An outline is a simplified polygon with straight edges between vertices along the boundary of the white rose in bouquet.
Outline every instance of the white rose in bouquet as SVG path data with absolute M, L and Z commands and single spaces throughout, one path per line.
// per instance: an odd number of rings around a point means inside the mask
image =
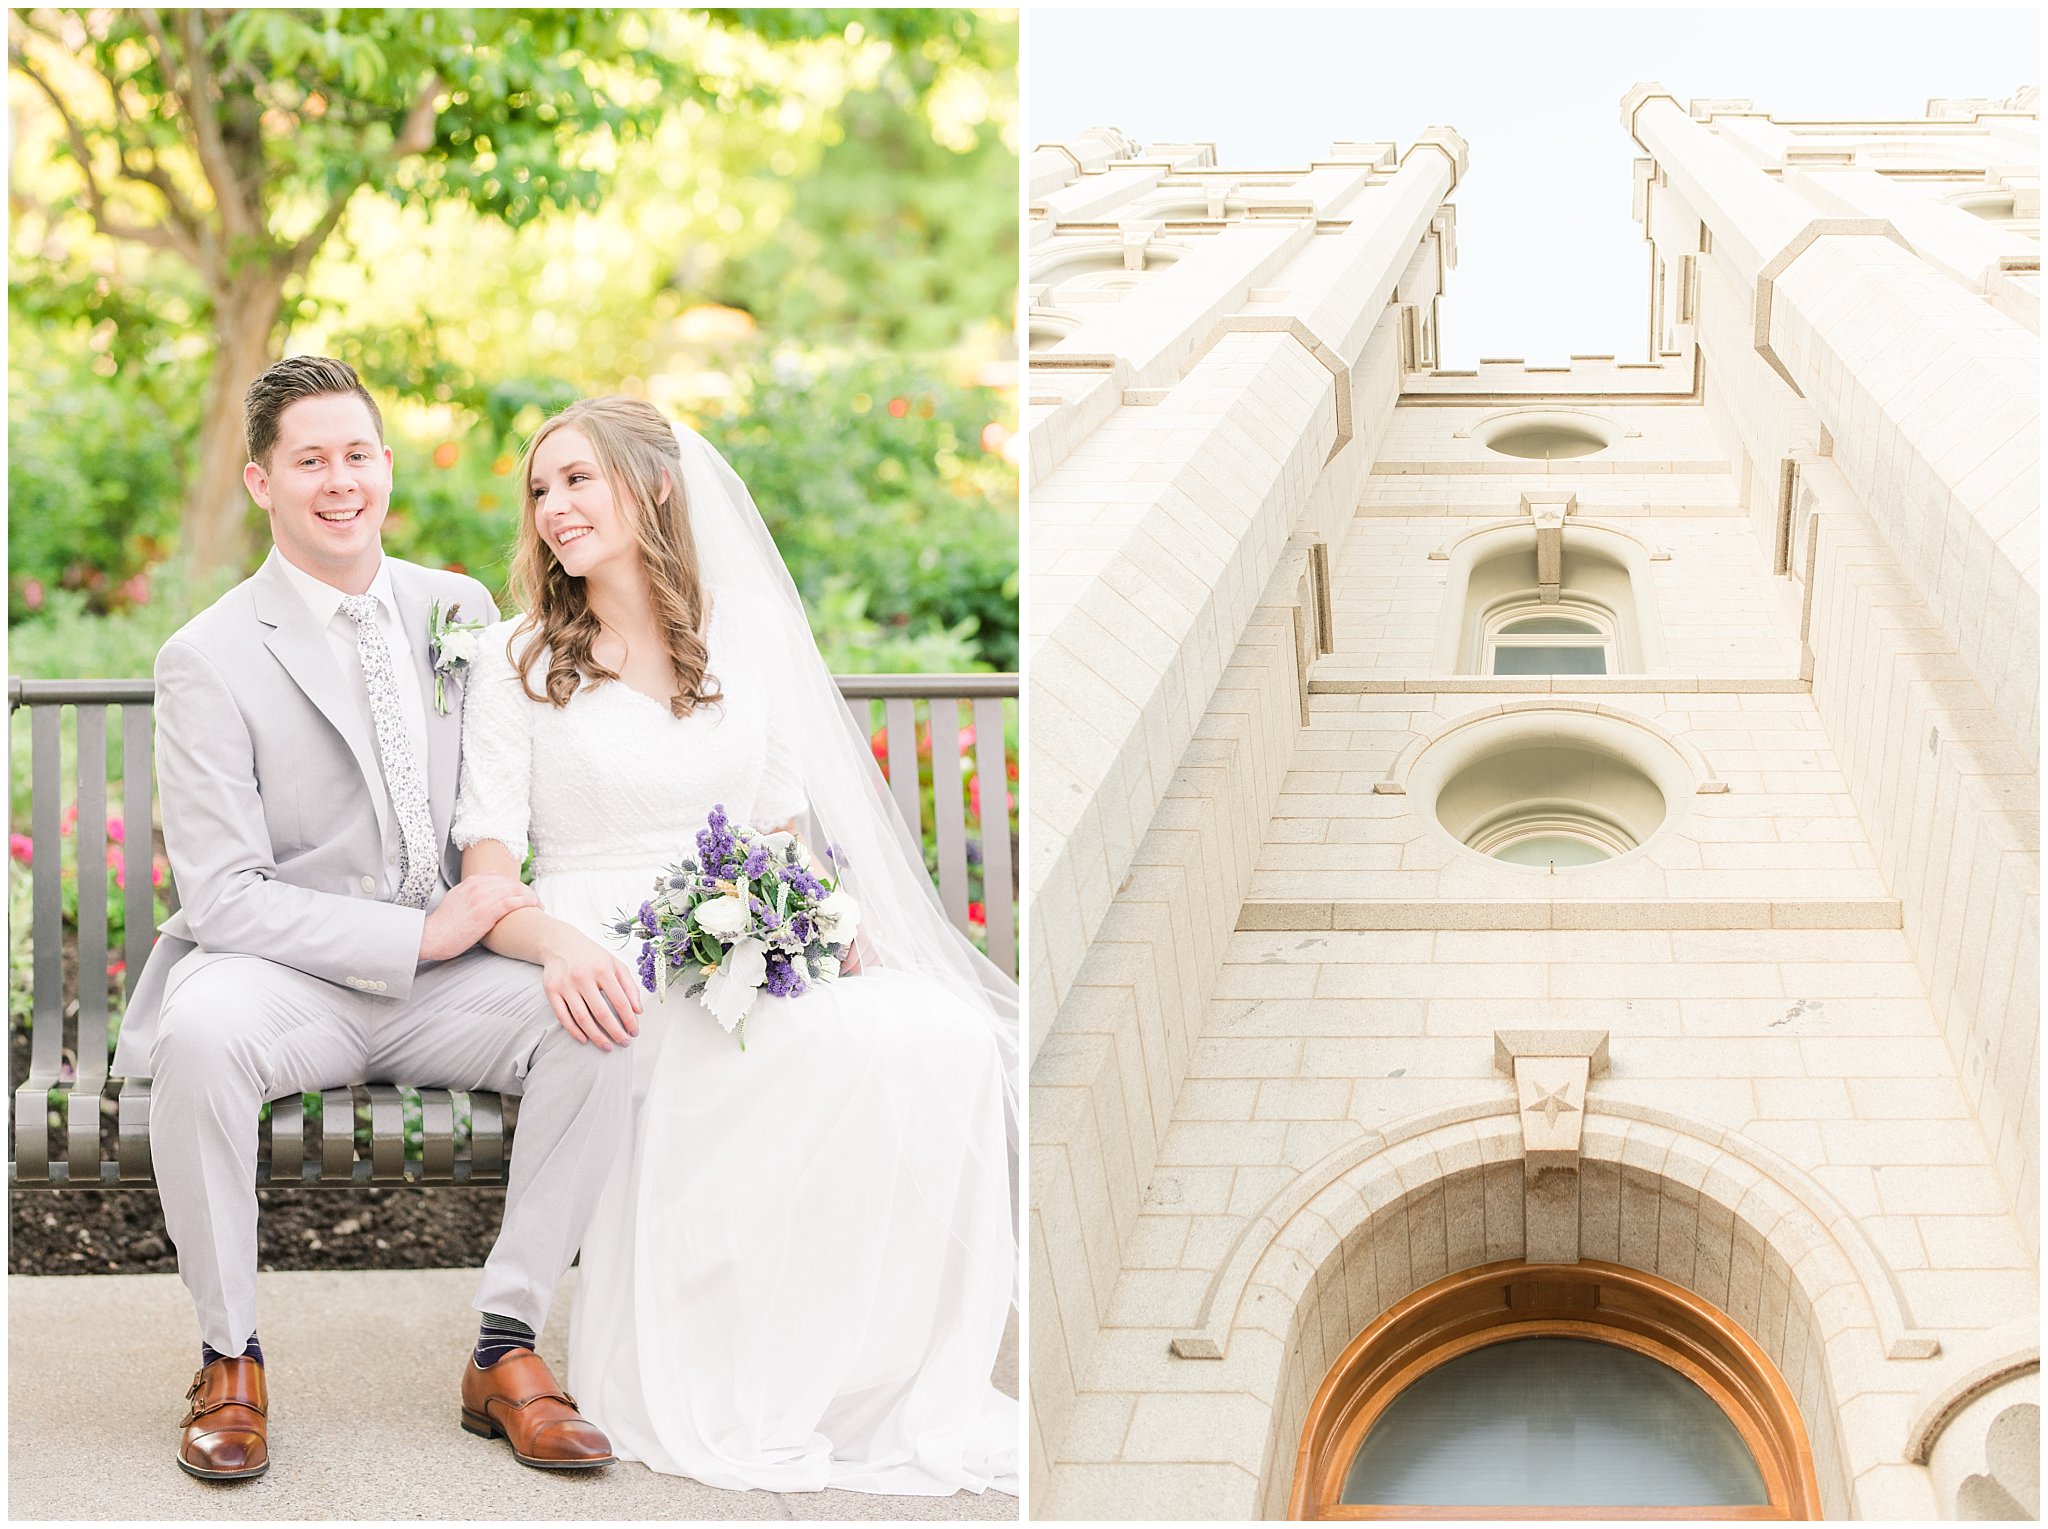
M 695 918 L 698 926 L 722 941 L 734 939 L 748 928 L 751 916 L 747 902 L 738 896 L 730 894 L 701 903 L 696 909 Z
M 855 900 L 844 891 L 835 890 L 817 905 L 813 916 L 820 933 L 828 943 L 837 944 L 849 943 L 853 937 L 859 921 L 859 908 Z

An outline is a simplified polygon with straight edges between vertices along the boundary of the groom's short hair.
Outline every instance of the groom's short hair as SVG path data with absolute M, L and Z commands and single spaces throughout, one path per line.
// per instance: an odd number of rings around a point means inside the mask
M 347 363 L 327 357 L 306 355 L 286 358 L 270 366 L 251 384 L 245 395 L 245 435 L 249 459 L 268 471 L 279 433 L 281 415 L 290 405 L 305 398 L 327 394 L 352 394 L 360 398 L 368 409 L 380 442 L 383 438 L 381 412 L 356 373 Z

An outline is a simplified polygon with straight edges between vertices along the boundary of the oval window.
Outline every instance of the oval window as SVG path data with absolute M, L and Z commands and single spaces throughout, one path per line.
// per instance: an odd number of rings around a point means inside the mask
M 1558 460 L 1588 456 L 1606 449 L 1608 442 L 1600 436 L 1586 430 L 1556 425 L 1533 425 L 1508 430 L 1492 437 L 1485 444 L 1494 452 L 1523 459 Z
M 1771 1501 L 1756 1460 L 1729 1417 L 1699 1385 L 1666 1364 L 1613 1343 L 1566 1337 L 1529 1337 L 1494 1343 L 1447 1361 L 1404 1388 L 1373 1423 L 1348 1468 L 1339 1502 L 1352 1505 L 1606 1507 L 1760 1506 Z

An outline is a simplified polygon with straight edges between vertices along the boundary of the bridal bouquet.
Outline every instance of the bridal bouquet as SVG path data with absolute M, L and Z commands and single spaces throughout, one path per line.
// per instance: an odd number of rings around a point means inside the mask
M 761 990 L 776 996 L 801 996 L 809 984 L 835 981 L 858 922 L 859 910 L 851 896 L 812 871 L 794 834 L 767 833 L 732 823 L 718 804 L 696 838 L 697 853 L 663 870 L 650 897 L 632 914 L 615 914 L 611 932 L 640 941 L 638 968 L 642 986 L 660 996 L 673 988 L 700 998 L 727 1032 L 737 1032 L 744 1050 L 744 1018 Z

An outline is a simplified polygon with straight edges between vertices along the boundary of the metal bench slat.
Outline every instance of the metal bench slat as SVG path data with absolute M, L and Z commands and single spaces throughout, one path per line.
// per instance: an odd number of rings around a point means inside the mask
M 29 1074 L 15 1094 L 14 1176 L 17 1183 L 50 1183 L 48 1092 L 60 1078 L 63 1026 L 61 877 L 61 716 L 56 706 L 31 711 L 31 818 L 33 843 L 40 848 L 31 867 L 33 966 L 31 1054 Z
M 68 1100 L 67 1177 L 74 1182 L 95 1182 L 100 1178 L 101 1093 L 108 1071 L 108 859 L 106 706 L 80 702 L 76 708 L 76 767 L 78 812 L 74 828 L 78 901 L 78 1011 L 74 1050 L 75 1079 Z
M 117 1108 L 118 1136 L 118 1176 L 121 1183 L 144 1183 L 153 1181 L 153 1168 L 149 1135 L 150 1078 L 129 1077 L 121 1080 Z
M 494 1093 L 479 1091 L 471 1094 L 471 1182 L 499 1183 L 504 1178 L 505 1144 L 502 1097 Z
M 322 1149 L 318 1180 L 327 1184 L 349 1184 L 353 1177 L 354 1155 L 353 1133 L 355 1100 L 352 1088 L 342 1087 L 322 1091 Z
M 397 1086 L 384 1083 L 366 1084 L 371 1118 L 371 1181 L 377 1183 L 403 1182 L 405 1178 L 403 1099 Z
M 889 697 L 884 704 L 888 762 L 887 773 L 889 787 L 914 841 L 919 839 L 921 812 L 916 746 L 915 702 L 910 698 Z
M 998 699 L 975 699 L 971 708 L 974 721 L 976 773 L 980 783 L 980 815 L 978 827 L 983 859 L 983 882 L 988 954 L 993 964 L 1012 975 L 1017 969 L 1008 808 L 1009 786 L 1002 700 Z
M 454 1106 L 451 1091 L 439 1087 L 419 1090 L 422 1118 L 422 1154 L 420 1177 L 422 1182 L 443 1183 L 452 1182 L 454 1177 Z
M 129 862 L 125 899 L 124 998 L 130 998 L 155 939 L 154 900 L 153 715 L 150 705 L 129 703 L 122 706 L 124 846 Z M 134 863 L 139 845 L 142 863 Z
M 305 1111 L 307 1095 L 295 1094 L 271 1101 L 269 1115 L 271 1151 L 269 1181 L 273 1185 L 291 1185 L 303 1182 L 305 1159 L 306 1131 Z
M 935 828 L 941 901 L 948 919 L 963 932 L 967 929 L 967 881 L 964 820 L 965 812 L 959 743 L 959 704 L 953 697 L 934 697 L 929 704 Z

